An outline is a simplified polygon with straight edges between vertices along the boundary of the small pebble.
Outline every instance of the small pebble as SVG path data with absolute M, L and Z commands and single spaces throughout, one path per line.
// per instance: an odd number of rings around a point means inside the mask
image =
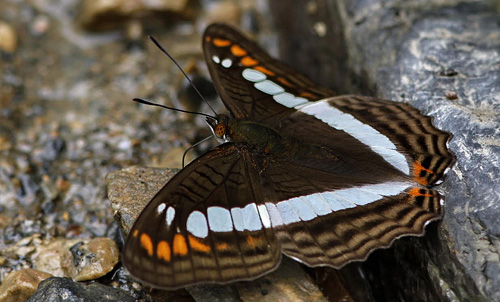
M 17 37 L 16 33 L 14 29 L 10 24 L 6 23 L 7 22 L 0 21 L 0 51 L 4 51 L 9 53 L 13 53 L 17 48 Z

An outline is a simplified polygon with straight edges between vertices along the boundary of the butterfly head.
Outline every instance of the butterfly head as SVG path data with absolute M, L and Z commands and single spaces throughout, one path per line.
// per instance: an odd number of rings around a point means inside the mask
M 208 116 L 206 120 L 211 129 L 214 136 L 218 141 L 222 143 L 229 142 L 230 140 L 229 135 L 228 137 L 229 131 L 228 125 L 229 117 L 230 116 L 224 115 L 220 115 L 215 118 L 209 117 Z

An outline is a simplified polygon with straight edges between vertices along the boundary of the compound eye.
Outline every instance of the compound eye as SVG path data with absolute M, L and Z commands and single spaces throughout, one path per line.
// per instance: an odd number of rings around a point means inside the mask
M 214 133 L 215 131 L 216 136 L 220 138 L 223 138 L 226 133 L 226 126 L 223 124 L 218 124 L 215 128 Z

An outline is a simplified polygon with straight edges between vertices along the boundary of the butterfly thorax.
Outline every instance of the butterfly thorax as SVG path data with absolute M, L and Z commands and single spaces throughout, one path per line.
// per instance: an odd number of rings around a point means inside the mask
M 269 126 L 258 122 L 242 118 L 231 118 L 224 116 L 220 120 L 218 124 L 214 125 L 209 123 L 215 136 L 221 141 L 226 142 L 231 142 L 249 149 L 279 158 L 292 158 L 298 156 L 314 157 L 321 156 L 336 160 L 336 156 L 329 151 L 319 146 L 306 143 L 280 135 L 276 130 Z

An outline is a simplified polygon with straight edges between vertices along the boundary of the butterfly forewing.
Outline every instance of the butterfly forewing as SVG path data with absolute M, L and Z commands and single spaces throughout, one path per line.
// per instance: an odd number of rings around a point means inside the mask
M 280 117 L 291 112 L 289 108 L 273 100 L 268 93 L 280 95 L 279 99 L 290 102 L 298 103 L 308 101 L 318 100 L 333 95 L 332 91 L 318 86 L 306 77 L 271 57 L 256 44 L 237 31 L 223 24 L 213 24 L 206 29 L 203 40 L 203 48 L 210 73 L 221 98 L 228 109 L 236 118 L 251 118 L 257 121 L 262 121 L 270 119 L 275 122 L 279 122 Z M 286 94 L 277 92 L 286 90 Z
M 287 66 L 273 59 L 254 43 L 235 30 L 222 24 L 208 26 L 203 38 L 203 49 L 212 78 L 224 104 L 233 116 L 228 132 L 231 142 L 221 145 L 199 158 L 182 170 L 158 192 L 136 221 L 126 244 L 123 257 L 126 268 L 140 280 L 155 287 L 174 288 L 205 282 L 221 283 L 255 278 L 277 267 L 282 253 L 311 266 L 329 266 L 338 268 L 352 261 L 365 259 L 373 249 L 387 247 L 397 238 L 404 235 L 421 235 L 427 222 L 442 217 L 441 196 L 429 186 L 438 183 L 455 159 L 446 146 L 451 134 L 435 129 L 431 119 L 407 104 L 358 96 L 334 96 L 330 90 L 319 87 Z

